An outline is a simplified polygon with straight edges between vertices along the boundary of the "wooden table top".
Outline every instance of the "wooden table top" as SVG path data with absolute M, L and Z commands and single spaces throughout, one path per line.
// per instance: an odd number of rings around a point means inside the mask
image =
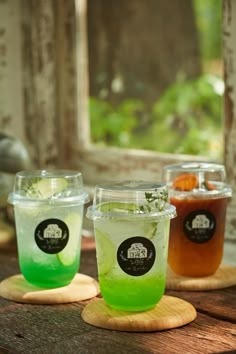
M 81 318 L 81 312 L 88 301 L 59 305 L 35 305 L 16 303 L 0 297 L 0 353 L 61 353 L 84 353 L 100 353 L 107 354 L 138 353 L 142 354 L 153 353 L 181 353 L 185 354 L 226 353 L 236 353 L 236 286 L 225 289 L 203 292 L 171 291 L 167 290 L 165 294 L 176 296 L 191 302 L 197 310 L 197 318 L 188 325 L 174 329 L 159 332 L 141 333 L 121 332 L 94 327 L 84 322 Z M 97 278 L 96 258 L 93 240 L 83 238 L 80 272 Z M 19 273 L 17 253 L 15 247 L 0 250 L 0 281 L 11 275 Z

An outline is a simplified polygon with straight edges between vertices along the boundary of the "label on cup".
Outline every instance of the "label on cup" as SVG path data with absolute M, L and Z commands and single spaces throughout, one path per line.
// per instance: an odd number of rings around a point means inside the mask
M 124 272 L 130 275 L 135 276 L 141 276 L 147 273 L 152 267 L 154 263 L 156 257 L 156 253 L 155 248 L 152 242 L 148 239 L 144 237 L 140 236 L 136 236 L 127 239 L 121 243 L 117 251 L 117 260 L 120 267 Z
M 193 242 L 198 243 L 203 243 L 207 242 L 213 237 L 216 227 L 216 221 L 215 217 L 212 213 L 207 210 L 201 209 L 203 210 L 196 210 L 187 215 L 187 216 L 184 221 L 184 231 L 188 239 Z
M 35 230 L 35 241 L 38 247 L 44 252 L 50 254 L 56 254 L 64 249 L 69 239 L 69 231 L 68 227 L 62 220 L 58 219 L 47 219 L 39 223 Z

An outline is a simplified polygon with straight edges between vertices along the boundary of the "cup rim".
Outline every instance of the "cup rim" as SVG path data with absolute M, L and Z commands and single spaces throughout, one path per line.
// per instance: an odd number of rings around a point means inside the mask
M 34 198 L 28 199 L 30 198 L 25 198 L 19 195 L 17 195 L 12 192 L 8 195 L 8 199 L 7 200 L 9 204 L 16 205 L 26 205 L 30 206 L 30 205 L 34 206 L 38 204 L 43 205 L 55 205 L 76 204 L 84 204 L 90 201 L 89 196 L 87 192 L 84 192 L 78 196 L 68 197 L 57 199 L 58 198 L 42 199 L 38 199 Z
M 228 198 L 232 197 L 232 187 L 229 185 L 223 182 L 217 182 L 223 187 L 219 189 L 209 190 L 202 190 L 197 188 L 190 191 L 183 191 L 177 190 L 170 186 L 169 187 L 169 197 L 171 198 L 177 196 L 175 197 L 182 198 L 187 198 L 192 197 L 196 199 L 213 199 L 224 198 Z
M 134 212 L 129 213 L 125 213 L 121 211 L 108 211 L 104 212 L 98 209 L 96 206 L 92 205 L 87 208 L 86 217 L 92 220 L 96 220 L 103 219 L 101 220 L 114 219 L 127 220 L 138 219 L 142 219 L 146 218 L 151 219 L 157 219 L 157 218 L 162 220 L 169 219 L 176 217 L 176 208 L 174 205 L 167 203 L 165 209 L 161 211 L 156 210 L 148 213 Z
M 167 172 L 197 172 L 195 173 L 202 172 L 223 172 L 225 175 L 225 169 L 224 165 L 217 163 L 211 162 L 207 162 L 197 161 L 195 162 L 188 162 L 178 163 L 167 165 L 163 167 L 163 170 Z

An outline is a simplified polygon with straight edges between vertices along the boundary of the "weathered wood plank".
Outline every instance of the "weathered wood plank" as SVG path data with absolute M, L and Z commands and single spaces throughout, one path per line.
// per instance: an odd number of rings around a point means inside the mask
M 167 294 L 179 297 L 191 302 L 199 312 L 207 314 L 215 318 L 225 319 L 233 323 L 236 323 L 236 308 L 231 306 L 235 302 L 236 304 L 236 286 L 225 289 L 202 292 L 199 295 L 198 292 L 188 292 L 167 290 L 166 292 Z
M 23 26 L 22 38 L 23 72 L 23 79 L 22 84 L 24 91 L 25 132 L 33 160 L 36 166 L 40 167 L 49 166 L 56 163 L 58 158 L 58 147 L 57 138 L 59 131 L 57 112 L 57 83 L 55 79 L 57 71 L 56 68 L 57 63 L 56 56 L 56 19 L 53 5 L 53 1 L 28 1 L 23 0 L 21 10 L 21 19 Z
M 16 303 L 0 298 L 0 352 L 3 347 L 3 351 L 17 353 L 21 352 L 28 353 L 73 353 L 77 352 L 86 353 L 160 353 L 166 352 L 173 353 L 183 352 L 192 354 L 231 351 L 236 348 L 236 328 L 232 318 L 235 314 L 233 305 L 235 301 L 235 287 L 229 289 L 197 293 L 168 291 L 169 294 L 184 298 L 196 306 L 198 310 L 198 316 L 195 321 L 183 327 L 166 331 L 150 333 L 131 333 L 106 330 L 91 326 L 83 322 L 81 318 L 81 311 L 89 301 L 64 305 L 28 305 Z M 9 252 L 0 252 L 0 280 L 19 271 L 17 254 L 14 250 Z M 95 250 L 88 247 L 82 253 L 80 270 L 86 274 L 96 277 L 97 275 Z
M 113 148 L 105 148 L 92 145 L 84 150 L 77 150 L 73 152 L 73 165 L 77 168 L 83 171 L 84 180 L 87 185 L 93 186 L 98 183 L 102 183 L 107 182 L 131 179 L 155 181 L 156 182 L 161 181 L 161 176 L 163 165 L 179 162 L 199 161 L 200 158 L 203 161 L 209 161 L 208 158 L 196 156 L 159 153 L 149 151 Z
M 190 324 L 181 328 L 155 333 L 129 333 L 105 330 L 91 326 L 82 321 L 80 314 L 84 305 L 78 304 L 59 305 L 55 306 L 23 305 L 14 304 L 5 308 L 5 312 L 1 312 L 0 321 L 1 329 L 0 342 L 6 349 L 13 350 L 16 348 L 19 352 L 30 353 L 58 352 L 63 353 L 72 353 L 75 349 L 79 352 L 98 353 L 110 353 L 111 349 L 113 353 L 135 353 L 142 350 L 145 353 L 160 353 L 164 350 L 168 350 L 168 352 L 179 353 L 180 347 L 183 352 L 198 353 L 209 353 L 235 349 L 236 341 L 235 337 L 236 331 L 234 324 L 217 320 L 204 314 L 199 314 L 196 320 Z
M 9 0 L 0 2 L 0 83 L 0 129 L 7 134 L 14 134 L 17 132 L 16 136 L 24 142 L 25 142 L 24 120 L 23 107 L 22 76 L 21 65 L 22 67 L 20 42 L 21 44 L 21 33 L 20 28 L 21 24 L 20 9 L 20 1 Z
M 233 189 L 233 196 L 230 202 L 227 214 L 227 238 L 230 239 L 236 240 L 236 192 L 236 163 L 235 165 L 236 157 L 236 84 L 236 43 L 235 39 L 236 35 L 236 2 L 233 0 L 223 0 L 223 36 L 224 70 L 225 89 L 224 116 L 225 120 L 224 125 L 225 125 L 224 134 L 224 161 L 226 168 L 228 180 Z

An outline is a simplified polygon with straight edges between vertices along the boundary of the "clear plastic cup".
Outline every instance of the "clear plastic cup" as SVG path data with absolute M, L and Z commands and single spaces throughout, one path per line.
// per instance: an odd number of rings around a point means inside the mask
M 170 229 L 170 236 L 169 245 L 168 262 L 173 271 L 180 275 L 192 277 L 197 277 L 208 276 L 214 274 L 218 268 L 222 260 L 223 254 L 225 222 L 228 199 L 232 194 L 231 187 L 225 183 L 226 174 L 224 166 L 220 164 L 197 162 L 199 163 L 193 163 L 175 164 L 163 167 L 163 180 L 167 183 L 168 187 L 171 204 L 176 205 L 177 217 L 171 222 Z
M 9 194 L 8 201 L 14 205 L 14 210 L 19 261 L 21 271 L 27 281 L 38 286 L 48 288 L 52 288 L 64 286 L 70 283 L 78 270 L 80 259 L 81 232 L 82 226 L 84 203 L 88 201 L 88 194 L 84 191 L 82 177 L 80 172 L 62 170 L 38 170 L 36 171 L 23 171 L 16 174 L 13 192 Z
M 117 184 L 105 185 L 98 185 L 95 190 L 93 205 L 87 209 L 87 217 L 93 220 L 95 233 L 98 273 L 101 292 L 106 303 L 116 309 L 128 311 L 143 311 L 154 307 L 162 297 L 165 287 L 167 256 L 170 219 L 175 216 L 175 207 L 168 204 L 168 193 L 165 185 L 149 183 L 141 181 L 126 181 Z

